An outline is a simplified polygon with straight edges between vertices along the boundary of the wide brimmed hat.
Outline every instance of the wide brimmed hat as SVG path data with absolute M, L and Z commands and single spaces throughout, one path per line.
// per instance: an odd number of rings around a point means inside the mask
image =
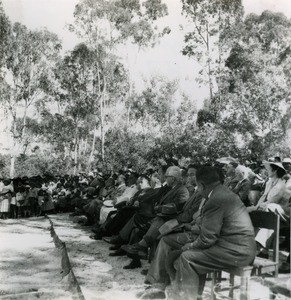
M 113 201 L 111 200 L 105 200 L 103 203 L 104 206 L 109 207 L 113 207 L 114 205 Z
M 157 213 L 157 216 L 164 217 L 172 217 L 177 215 L 178 213 L 177 209 L 176 204 L 172 203 L 167 204 L 163 205 L 160 213 Z
M 239 162 L 236 158 L 230 157 L 222 157 L 217 159 L 216 160 L 216 161 L 222 164 L 236 163 L 240 163 Z
M 285 171 L 286 171 L 286 170 L 282 164 L 281 162 L 273 162 L 263 161 L 263 164 L 264 166 L 269 165 L 274 165 L 280 168 Z
M 282 163 L 284 164 L 284 163 L 288 164 L 286 163 L 291 164 L 291 158 L 284 158 Z

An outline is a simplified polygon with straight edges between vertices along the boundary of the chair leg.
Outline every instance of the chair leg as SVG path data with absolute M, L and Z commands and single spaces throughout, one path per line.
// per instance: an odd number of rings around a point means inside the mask
M 276 299 L 276 294 L 271 290 L 273 289 L 269 288 L 269 300 L 273 300 Z
M 230 274 L 230 280 L 229 278 L 230 282 L 231 287 L 230 285 L 229 297 L 232 298 L 233 298 L 234 283 L 234 278 L 235 278 L 234 274 Z
M 249 281 L 250 277 L 248 276 L 242 276 L 241 278 L 240 295 L 240 300 L 250 300 L 249 289 Z
M 216 300 L 216 296 L 214 292 L 215 285 L 219 282 L 221 282 L 221 279 L 222 275 L 221 271 L 215 271 L 211 272 L 211 300 Z
M 211 284 L 211 300 L 216 300 L 216 297 L 214 293 L 214 288 L 217 281 L 217 274 L 214 270 L 214 272 L 211 272 L 211 279 L 212 277 Z

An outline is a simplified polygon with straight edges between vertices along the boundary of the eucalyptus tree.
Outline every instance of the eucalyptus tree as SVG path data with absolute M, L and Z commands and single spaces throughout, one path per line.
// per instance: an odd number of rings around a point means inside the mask
M 224 129 L 230 131 L 237 132 L 245 143 L 246 147 L 250 149 L 252 155 L 260 155 L 260 151 L 267 151 L 275 147 L 285 139 L 287 131 L 290 127 L 290 107 L 291 103 L 290 84 L 290 60 L 291 58 L 289 49 L 291 41 L 291 22 L 287 17 L 280 13 L 275 13 L 266 11 L 259 15 L 251 14 L 246 17 L 244 23 L 237 28 L 232 29 L 239 38 L 232 48 L 226 63 L 228 71 L 224 78 L 224 87 L 222 91 L 224 101 L 223 104 L 220 122 Z
M 65 118 L 71 120 L 73 131 L 72 137 L 74 166 L 74 173 L 76 173 L 77 168 L 79 143 L 86 119 L 92 111 L 94 106 L 93 102 L 93 98 L 92 83 L 93 85 L 92 70 L 91 66 L 93 62 L 94 56 L 93 52 L 89 50 L 85 44 L 79 44 L 59 62 L 55 70 L 55 74 L 59 83 L 58 96 L 60 104 L 63 108 Z
M 149 80 L 145 80 L 145 88 L 140 93 L 136 95 L 135 99 L 133 100 L 131 112 L 132 116 L 132 119 L 138 121 L 143 129 L 145 133 L 150 132 L 154 135 L 161 132 L 165 128 L 171 125 L 171 120 L 174 113 L 174 108 L 175 98 L 178 88 L 178 82 L 175 80 L 168 80 L 164 77 L 160 76 L 152 76 Z
M 0 0 L 0 76 L 1 74 L 2 68 L 5 63 L 5 58 L 7 53 L 8 41 L 10 33 L 11 28 L 11 24 L 3 9 L 2 3 Z
M 191 24 L 191 30 L 185 34 L 184 40 L 185 44 L 182 51 L 183 55 L 185 55 L 196 60 L 201 66 L 197 80 L 200 84 L 205 83 L 209 86 L 209 92 L 210 102 L 214 101 L 214 94 L 216 90 L 220 91 L 221 79 L 224 69 L 224 60 L 228 54 L 229 46 L 225 41 L 225 37 L 233 26 L 242 22 L 243 10 L 241 0 L 182 0 L 183 6 L 182 10 Z
M 125 77 L 125 71 L 122 65 L 116 59 L 114 55 L 106 55 L 107 63 L 107 68 L 101 72 L 96 73 L 95 64 L 97 61 L 103 67 L 102 61 L 104 57 L 104 51 L 100 47 L 98 52 L 93 49 L 82 43 L 77 46 L 61 60 L 54 71 L 58 83 L 57 98 L 59 103 L 62 108 L 64 117 L 72 122 L 74 130 L 73 139 L 74 151 L 74 172 L 77 171 L 80 159 L 80 154 L 86 155 L 89 151 L 90 153 L 88 160 L 88 169 L 93 158 L 96 140 L 96 134 L 97 127 L 100 123 L 98 117 L 96 121 L 96 116 L 98 116 L 100 107 L 96 106 L 95 96 L 101 94 L 104 82 L 103 76 L 106 76 L 109 84 L 106 88 L 108 97 L 104 98 L 102 109 L 108 107 L 112 101 L 116 103 L 125 89 L 124 84 L 126 84 Z M 87 146 L 88 140 L 92 140 L 92 147 L 90 151 Z M 100 88 L 96 94 L 96 86 Z M 93 139 L 91 137 L 93 132 Z
M 46 30 L 38 31 L 33 31 L 28 29 L 19 23 L 14 23 L 8 36 L 4 64 L 5 76 L 2 85 L 3 92 L 1 99 L 1 103 L 7 113 L 11 117 L 12 121 L 11 131 L 13 140 L 12 144 L 10 176 L 13 177 L 15 159 L 19 153 L 23 153 L 27 147 L 22 148 L 26 133 L 26 123 L 28 110 L 38 101 L 45 100 L 45 96 L 43 86 L 49 75 L 52 66 L 56 60 L 61 46 L 60 41 L 56 35 Z M 22 125 L 21 130 L 17 129 L 17 119 L 22 118 Z
M 94 91 L 96 100 L 99 107 L 99 115 L 96 121 L 96 126 L 99 122 L 101 131 L 101 156 L 104 160 L 105 124 L 105 103 L 108 99 L 108 87 L 113 83 L 109 81 L 115 69 L 110 66 L 110 56 L 113 54 L 118 54 L 118 46 L 128 41 L 142 47 L 153 45 L 159 36 L 163 35 L 168 30 L 157 31 L 154 25 L 158 19 L 167 14 L 167 6 L 159 0 L 147 0 L 143 1 L 135 0 L 99 0 L 95 1 L 89 0 L 80 0 L 79 4 L 76 5 L 74 14 L 75 22 L 70 28 L 85 40 L 89 47 L 93 49 L 98 53 L 102 50 L 104 55 L 102 59 L 94 61 L 95 74 L 98 79 L 94 85 Z

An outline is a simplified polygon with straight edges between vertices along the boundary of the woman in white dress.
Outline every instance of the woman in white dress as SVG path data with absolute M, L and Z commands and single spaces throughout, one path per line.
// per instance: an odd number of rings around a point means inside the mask
M 10 180 L 3 180 L 4 187 L 3 185 L 2 190 L 0 193 L 0 218 L 5 219 L 7 219 L 9 214 L 10 203 L 13 191 L 13 187 Z
M 258 201 L 257 205 L 253 206 L 247 208 L 249 212 L 254 210 L 273 211 L 283 211 L 283 208 L 286 204 L 286 197 L 284 197 L 286 188 L 286 183 L 283 177 L 287 173 L 281 162 L 264 162 L 264 165 L 268 173 L 269 180 L 266 183 L 265 189 L 263 194 Z M 268 258 L 268 249 L 272 241 L 273 231 L 266 229 L 260 229 L 256 235 L 256 239 L 260 253 L 257 255 L 264 258 Z

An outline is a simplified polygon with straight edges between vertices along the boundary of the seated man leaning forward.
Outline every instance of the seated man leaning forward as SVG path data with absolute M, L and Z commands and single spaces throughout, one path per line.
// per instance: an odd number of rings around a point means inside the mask
M 199 216 L 190 231 L 168 235 L 162 238 L 159 244 L 145 281 L 153 286 L 140 296 L 144 299 L 161 299 L 165 298 L 164 290 L 172 281 L 173 295 L 174 299 L 196 299 L 198 295 L 202 293 L 207 272 L 229 268 L 246 266 L 252 263 L 255 257 L 256 249 L 253 226 L 246 208 L 238 196 L 220 183 L 218 174 L 215 168 L 211 167 L 202 167 L 197 170 L 196 177 L 198 191 L 205 199 Z

